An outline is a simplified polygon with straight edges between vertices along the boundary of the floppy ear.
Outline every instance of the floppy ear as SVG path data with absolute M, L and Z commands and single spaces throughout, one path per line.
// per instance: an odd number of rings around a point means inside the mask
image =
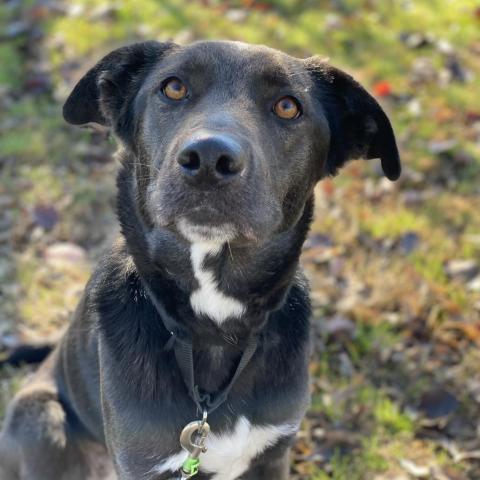
M 394 181 L 400 176 L 401 168 L 399 155 L 393 131 L 389 120 L 385 113 L 377 102 L 363 87 L 348 74 L 314 57 L 307 60 L 307 67 L 312 74 L 319 99 L 325 111 L 329 125 L 331 138 L 325 173 L 332 175 L 350 159 L 363 158 L 367 159 L 380 158 L 383 171 L 387 178 Z
M 149 41 L 119 48 L 108 54 L 83 76 L 72 91 L 63 107 L 63 115 L 66 121 L 75 125 L 83 125 L 91 122 L 106 126 L 111 126 L 119 133 L 128 126 L 127 113 L 131 107 L 132 101 L 146 75 L 152 67 L 164 53 L 176 44 L 170 43 L 161 43 L 153 41 Z

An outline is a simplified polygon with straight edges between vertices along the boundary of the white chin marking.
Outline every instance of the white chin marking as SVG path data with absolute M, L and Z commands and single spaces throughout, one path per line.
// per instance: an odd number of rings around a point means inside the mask
M 201 463 L 200 470 L 207 473 L 214 473 L 213 480 L 233 480 L 237 479 L 248 470 L 251 462 L 268 448 L 276 444 L 278 440 L 296 433 L 299 425 L 295 423 L 289 423 L 278 425 L 252 426 L 247 417 L 241 416 L 237 421 L 234 430 L 228 433 L 219 434 L 211 433 L 206 440 L 207 451 L 200 456 Z M 169 457 L 152 469 L 152 473 L 161 474 L 167 471 L 178 471 L 186 457 L 186 452 L 180 452 Z
M 231 241 L 235 236 L 235 230 L 231 224 L 225 224 L 221 226 L 212 226 L 196 225 L 181 217 L 176 223 L 177 227 L 179 231 L 185 239 L 192 243 L 217 243 L 222 244 Z
M 235 232 L 229 224 L 219 227 L 196 226 L 181 218 L 177 223 L 177 227 L 184 237 L 192 243 L 190 252 L 193 271 L 195 277 L 200 287 L 190 295 L 190 303 L 196 314 L 208 316 L 219 325 L 229 318 L 239 318 L 245 311 L 245 306 L 234 298 L 226 295 L 220 291 L 218 283 L 213 272 L 204 268 L 204 261 L 208 255 L 216 255 L 221 251 L 223 244 L 234 238 Z

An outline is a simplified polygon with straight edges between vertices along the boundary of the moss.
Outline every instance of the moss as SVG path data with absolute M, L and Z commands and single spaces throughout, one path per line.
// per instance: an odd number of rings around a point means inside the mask
M 363 209 L 361 219 L 361 228 L 375 238 L 379 239 L 388 238 L 394 238 L 409 232 L 420 232 L 429 230 L 429 221 L 424 215 L 409 209 L 400 207 L 394 208 L 378 208 L 372 207 L 372 209 Z
M 53 204 L 63 197 L 64 180 L 57 175 L 52 165 L 47 164 L 45 165 L 32 166 L 24 165 L 20 170 L 20 174 L 28 186 L 22 193 L 21 198 L 25 206 L 32 206 L 38 203 Z
M 337 451 L 331 460 L 329 467 L 330 473 L 319 471 L 311 476 L 312 480 L 367 480 L 373 474 L 385 471 L 388 467 L 388 463 L 386 459 L 378 453 L 381 439 L 375 436 L 364 441 L 360 450 L 352 454 L 344 455 Z
M 23 72 L 23 67 L 22 60 L 17 50 L 9 44 L 0 44 L 0 85 L 5 85 L 11 88 L 17 88 L 19 84 L 19 80 L 22 78 Z
M 389 348 L 399 343 L 400 337 L 393 326 L 385 322 L 381 322 L 377 324 L 365 323 L 358 323 L 356 334 L 353 341 L 348 344 L 349 352 L 354 361 L 359 360 L 364 357 L 375 352 L 380 348 Z
M 87 263 L 74 263 L 66 261 L 62 261 L 51 264 L 45 264 L 45 261 L 39 258 L 32 252 L 27 252 L 17 259 L 17 281 L 22 291 L 22 296 L 18 304 L 18 310 L 25 323 L 38 331 L 49 331 L 65 321 L 73 311 L 79 299 L 80 294 L 91 272 Z
M 374 416 L 380 428 L 385 429 L 389 434 L 408 433 L 414 433 L 414 424 L 411 418 L 401 412 L 399 407 L 391 400 L 387 398 L 380 398 L 377 402 L 374 409 Z

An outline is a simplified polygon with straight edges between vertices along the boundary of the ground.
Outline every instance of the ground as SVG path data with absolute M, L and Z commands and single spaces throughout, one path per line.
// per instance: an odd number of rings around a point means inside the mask
M 292 479 L 327 480 L 480 479 L 480 46 L 480 6 L 474 0 L 296 0 L 244 1 L 126 0 L 120 2 L 96 0 L 57 1 L 9 0 L 0 4 L 0 346 L 4 351 L 24 338 L 52 335 L 68 321 L 97 257 L 115 230 L 113 142 L 104 135 L 73 128 L 62 122 L 61 105 L 69 90 L 88 66 L 114 46 L 136 40 L 172 38 L 182 43 L 201 38 L 227 38 L 270 45 L 302 57 L 319 54 L 355 75 L 377 97 L 392 118 L 405 168 L 400 181 L 393 184 L 382 178 L 377 162 L 352 162 L 339 177 L 325 180 L 317 189 L 315 222 L 302 259 L 313 288 L 315 349 L 311 364 L 313 401 L 292 455 Z M 0 370 L 0 419 L 5 404 L 28 368 Z

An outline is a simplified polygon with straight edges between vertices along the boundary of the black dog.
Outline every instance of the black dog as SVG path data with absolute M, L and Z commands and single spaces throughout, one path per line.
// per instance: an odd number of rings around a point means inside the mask
M 301 60 L 265 47 L 232 42 L 199 42 L 184 48 L 172 43 L 146 42 L 112 51 L 81 79 L 64 106 L 64 116 L 71 124 L 95 123 L 110 127 L 120 144 L 121 169 L 118 178 L 118 214 L 123 234 L 91 278 L 67 334 L 39 371 L 10 404 L 0 442 L 0 476 L 2 480 L 69 480 L 98 478 L 141 479 L 191 478 L 200 464 L 197 479 L 287 479 L 289 446 L 308 405 L 309 303 L 307 287 L 297 262 L 312 216 L 314 186 L 323 176 L 332 175 L 350 158 L 380 158 L 384 174 L 393 181 L 400 175 L 399 157 L 391 125 L 377 102 L 351 77 L 316 58 Z M 178 442 L 183 428 L 193 420 L 182 441 L 191 455 Z

